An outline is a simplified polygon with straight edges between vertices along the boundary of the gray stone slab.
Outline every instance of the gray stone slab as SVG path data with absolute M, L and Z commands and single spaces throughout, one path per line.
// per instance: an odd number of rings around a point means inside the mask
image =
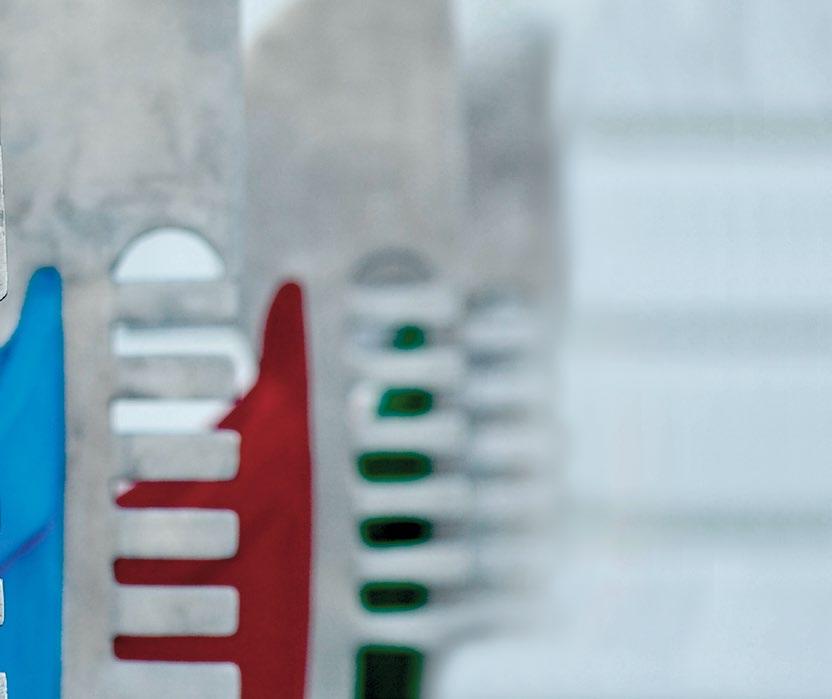
M 364 552 L 355 533 L 356 490 L 354 445 L 377 436 L 370 377 L 350 351 L 358 346 L 354 331 L 363 321 L 376 327 L 414 319 L 408 299 L 427 299 L 417 309 L 418 320 L 447 339 L 446 349 L 460 352 L 453 335 L 462 310 L 460 287 L 466 263 L 462 224 L 462 132 L 451 1 L 439 0 L 305 0 L 284 11 L 256 42 L 247 71 L 248 138 L 251 146 L 248 177 L 249 223 L 242 294 L 248 332 L 256 345 L 276 286 L 293 279 L 305 289 L 306 326 L 311 354 L 313 437 L 317 468 L 315 476 L 316 544 L 309 696 L 318 699 L 352 695 L 355 688 L 355 649 L 376 639 L 356 594 Z M 453 436 L 447 452 L 459 451 L 466 435 L 464 416 L 455 408 L 420 421 L 422 443 Z M 421 555 L 411 563 L 427 575 L 439 574 L 447 559 Z M 432 620 L 431 651 L 447 641 L 448 627 L 441 619 Z M 408 423 L 392 439 L 400 446 L 413 435 Z M 402 642 L 419 642 L 403 631 Z M 459 566 L 457 579 L 466 577 L 467 569 Z
M 242 96 L 237 0 L 109 0 L 7 0 L 0 15 L 0 73 L 3 79 L 3 125 L 8 189 L 7 210 L 15 234 L 9 242 L 9 299 L 0 310 L 0 334 L 14 327 L 27 280 L 36 266 L 55 265 L 63 276 L 68 450 L 66 516 L 63 696 L 69 699 L 94 696 L 154 695 L 153 687 L 165 687 L 164 696 L 238 697 L 239 677 L 225 668 L 197 666 L 180 671 L 121 672 L 111 650 L 117 597 L 111 569 L 122 536 L 112 499 L 112 481 L 121 476 L 120 452 L 110 424 L 109 409 L 118 384 L 119 368 L 112 351 L 111 329 L 125 316 L 136 315 L 146 324 L 199 323 L 205 315 L 229 315 L 223 291 L 237 274 L 242 192 Z M 170 306 L 152 283 L 132 288 L 134 303 L 126 302 L 110 275 L 128 245 L 147 231 L 170 227 L 191 230 L 204 237 L 222 258 L 227 278 Z M 190 313 L 214 304 L 225 308 L 221 314 Z M 209 298 L 195 302 L 200 292 Z

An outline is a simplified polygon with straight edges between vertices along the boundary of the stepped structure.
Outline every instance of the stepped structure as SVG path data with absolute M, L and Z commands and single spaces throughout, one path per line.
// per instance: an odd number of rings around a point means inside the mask
M 461 118 L 450 4 L 447 0 L 310 0 L 292 5 L 257 41 L 247 79 L 251 201 L 243 293 L 251 336 L 256 340 L 275 289 L 292 281 L 303 293 L 310 376 L 314 510 L 312 613 L 308 697 L 430 697 L 434 671 L 445 649 L 470 621 L 470 606 L 461 603 L 473 583 L 475 557 L 469 532 L 473 490 L 467 467 L 468 415 L 462 402 L 466 365 L 459 329 L 464 311 L 463 280 L 467 264 L 461 216 Z
M 5 5 L 0 24 L 5 39 L 0 54 L 4 78 L 4 129 L 9 177 L 15 182 L 7 197 L 17 233 L 10 248 L 10 302 L 4 310 L 4 327 L 12 327 L 22 285 L 37 266 L 56 267 L 64 283 L 67 461 L 64 575 L 62 697 L 238 697 L 239 671 L 232 663 L 134 663 L 115 660 L 111 639 L 119 634 L 200 636 L 233 633 L 237 623 L 238 593 L 232 588 L 172 588 L 116 584 L 112 565 L 117 558 L 222 559 L 236 554 L 238 518 L 234 511 L 169 509 L 138 511 L 116 507 L 114 497 L 135 480 L 184 480 L 231 477 L 236 469 L 237 435 L 206 430 L 185 434 L 116 434 L 112 414 L 126 401 L 143 401 L 148 410 L 162 410 L 164 400 L 233 397 L 233 369 L 225 356 L 115 356 L 114 333 L 121 327 L 137 332 L 234 323 L 238 311 L 234 282 L 240 221 L 242 112 L 237 3 L 232 0 L 142 2 L 79 0 L 63 3 L 13 0 Z M 158 281 L 118 283 L 111 275 L 128 249 L 143 237 L 168 226 L 186 230 L 204 239 L 223 263 L 218 278 L 206 282 Z
M 518 19 L 516 14 L 503 18 L 498 27 L 473 33 L 464 50 L 463 90 L 468 171 L 466 210 L 468 264 L 467 301 L 463 336 L 468 365 L 466 403 L 472 420 L 471 467 L 477 482 L 476 530 L 480 532 L 480 570 L 489 587 L 536 581 L 546 577 L 540 564 L 551 559 L 540 547 L 550 544 L 560 437 L 552 434 L 555 415 L 552 352 L 557 319 L 561 310 L 563 257 L 556 234 L 555 136 L 553 110 L 554 63 L 553 36 L 544 26 Z M 519 530 L 525 534 L 522 543 L 514 536 Z
M 1 428 L 20 437 L 0 454 L 0 492 L 15 492 L 27 476 L 38 490 L 5 509 L 0 541 L 0 571 L 37 644 L 0 639 L 0 661 L 7 662 L 12 696 L 217 698 L 412 699 L 435 696 L 438 671 L 461 638 L 495 621 L 491 594 L 528 579 L 530 560 L 513 555 L 527 549 L 551 494 L 541 476 L 551 454 L 539 427 L 548 395 L 537 390 L 552 269 L 551 146 L 541 87 L 549 56 L 546 40 L 499 44 L 468 67 L 461 85 L 450 0 L 305 0 L 292 6 L 258 39 L 246 80 L 250 165 L 243 171 L 243 87 L 235 0 L 149 0 L 137 7 L 125 0 L 9 0 L 0 21 L 9 204 L 16 232 L 10 243 L 10 296 L 0 312 L 0 331 L 16 327 L 25 283 L 33 279 L 18 331 L 0 355 L 0 389 L 25 395 L 52 440 L 24 440 L 21 426 L 38 427 L 22 413 Z M 239 385 L 229 356 L 193 347 L 206 330 L 233 330 L 240 317 L 252 343 L 262 348 L 259 375 L 249 393 L 231 409 Z M 170 240 L 182 243 L 189 273 L 167 273 Z M 35 509 L 30 526 L 6 544 L 7 522 Z M 171 417 L 198 403 L 209 417 L 182 426 Z M 248 237 L 241 239 L 243 188 L 249 189 Z M 465 188 L 466 148 L 474 172 Z M 207 260 L 209 271 L 198 279 L 191 272 Z M 0 297 L 7 288 L 2 254 Z M 241 304 L 236 280 L 244 268 Z

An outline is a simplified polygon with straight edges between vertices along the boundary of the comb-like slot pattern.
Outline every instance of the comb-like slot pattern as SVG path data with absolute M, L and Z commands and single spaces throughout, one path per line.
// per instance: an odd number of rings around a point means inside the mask
M 429 281 L 412 284 L 403 278 L 385 278 L 384 284 L 361 284 L 353 294 L 350 357 L 356 377 L 351 397 L 351 413 L 358 416 L 353 425 L 356 459 L 356 487 L 353 503 L 360 545 L 357 562 L 356 598 L 365 615 L 362 638 L 376 643 L 362 648 L 357 655 L 355 697 L 368 698 L 390 696 L 419 699 L 424 673 L 424 654 L 452 630 L 456 616 L 431 612 L 431 591 L 434 585 L 452 589 L 466 585 L 472 569 L 469 546 L 450 522 L 461 522 L 471 510 L 471 483 L 467 475 L 458 471 L 469 429 L 459 398 L 465 372 L 465 361 L 454 336 L 461 308 L 452 294 Z M 396 645 L 403 640 L 418 644 L 419 649 Z
M 113 636 L 145 639 L 160 644 L 171 638 L 214 640 L 232 638 L 240 624 L 240 595 L 232 584 L 206 584 L 197 578 L 193 584 L 152 581 L 117 585 Z M 186 561 L 200 566 L 234 559 L 239 550 L 240 522 L 236 511 L 221 506 L 195 507 L 162 501 L 158 507 L 117 509 L 117 539 L 114 557 L 154 565 L 179 565 Z M 118 435 L 119 475 L 128 481 L 176 488 L 230 481 L 238 474 L 240 435 L 226 431 L 213 432 L 207 424 L 204 431 L 151 434 L 139 432 Z M 145 401 L 153 412 L 173 400 L 231 400 L 235 395 L 235 366 L 229 355 L 191 354 L 161 355 L 148 351 L 118 357 L 113 398 Z M 224 281 L 124 283 L 118 286 L 119 327 L 159 332 L 176 332 L 180 327 L 226 324 L 236 313 L 237 298 L 234 286 Z M 118 697 L 163 696 L 233 699 L 241 695 L 241 675 L 232 658 L 206 658 L 201 662 L 184 662 L 187 657 L 168 662 L 137 663 L 117 660 L 113 680 Z
M 532 573 L 531 557 L 521 559 L 517 552 L 533 549 L 528 537 L 550 505 L 551 493 L 541 476 L 553 455 L 547 452 L 548 434 L 542 421 L 548 397 L 539 354 L 543 333 L 531 306 L 508 288 L 499 293 L 489 293 L 472 298 L 463 332 L 470 369 L 465 401 L 472 420 L 471 467 L 478 480 L 474 519 L 480 530 L 480 550 L 477 563 L 478 574 L 493 587 L 525 578 Z
M 223 675 L 219 664 L 210 671 L 225 681 L 224 690 L 251 699 L 304 695 L 307 650 L 304 638 L 308 623 L 311 558 L 311 465 L 308 441 L 305 352 L 300 287 L 288 285 L 278 295 L 269 318 L 258 382 L 214 433 L 190 435 L 131 435 L 121 438 L 125 472 L 141 472 L 145 480 L 119 497 L 120 513 L 143 523 L 146 532 L 133 532 L 114 568 L 121 595 L 119 623 L 113 649 L 122 666 L 162 663 L 180 663 L 196 668 L 207 661 L 235 663 L 240 672 Z M 193 461 L 184 473 L 175 463 L 187 456 L 196 462 L 206 457 L 199 474 Z M 182 696 L 159 685 L 158 696 Z M 169 478 L 171 468 L 186 479 L 176 482 Z M 239 443 L 239 466 L 231 456 Z M 175 464 L 164 465 L 166 454 L 170 454 Z M 153 607 L 153 615 L 144 615 L 144 607 Z M 168 518 L 163 527 L 155 520 L 160 517 Z M 177 524 L 184 507 L 187 518 Z M 206 560 L 210 554 L 223 560 Z M 207 479 L 209 473 L 223 478 Z M 164 686 L 174 686 L 175 677 Z

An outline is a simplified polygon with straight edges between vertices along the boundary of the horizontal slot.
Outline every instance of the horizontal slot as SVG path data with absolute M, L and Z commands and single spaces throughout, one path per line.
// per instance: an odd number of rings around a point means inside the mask
M 393 483 L 413 481 L 428 477 L 433 473 L 433 460 L 429 456 L 416 452 L 399 452 L 388 451 L 384 452 L 370 452 L 360 455 L 358 459 L 358 471 L 368 481 L 380 483 Z
M 417 545 L 429 541 L 433 536 L 433 524 L 426 519 L 415 517 L 378 517 L 364 520 L 360 526 L 361 539 L 367 545 L 374 548 L 380 548 Z
M 420 699 L 425 656 L 417 650 L 406 647 L 371 645 L 360 648 L 357 655 L 356 675 L 357 679 L 356 694 L 357 699 Z
M 378 413 L 379 417 L 417 417 L 427 414 L 433 409 L 434 397 L 431 392 L 418 388 L 392 388 L 385 391 L 382 395 L 379 402 Z
M 409 582 L 371 582 L 363 585 L 360 591 L 360 597 L 363 607 L 370 612 L 378 613 L 411 611 L 419 609 L 427 605 L 430 595 L 428 588 L 421 584 Z

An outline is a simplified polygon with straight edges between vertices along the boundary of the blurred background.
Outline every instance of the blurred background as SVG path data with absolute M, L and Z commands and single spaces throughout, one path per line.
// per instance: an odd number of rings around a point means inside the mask
M 457 12 L 461 51 L 476 51 L 508 22 L 545 26 L 555 35 L 553 129 L 558 143 L 557 238 L 564 253 L 562 294 L 553 307 L 567 309 L 557 348 L 559 420 L 552 428 L 565 438 L 546 581 L 533 623 L 467 645 L 446 665 L 440 696 L 449 699 L 792 697 L 832 697 L 832 357 L 832 235 L 832 5 L 814 0 L 585 0 L 461 0 Z M 246 42 L 293 0 L 246 0 L 243 29 Z
M 551 33 L 551 136 L 556 145 L 556 179 L 549 194 L 557 212 L 550 233 L 558 257 L 548 320 L 558 330 L 547 352 L 556 371 L 549 393 L 553 399 L 551 472 L 558 485 L 546 516 L 531 608 L 494 632 L 464 643 L 444 664 L 435 699 L 817 699 L 832 697 L 832 150 L 832 4 L 823 0 L 459 0 L 455 9 L 462 61 L 476 62 L 508 25 Z M 114 415 L 116 428 L 125 432 L 168 427 L 177 420 L 209 425 L 228 407 L 222 402 L 188 418 L 181 406 L 147 415 L 133 405 Z M 243 40 L 247 48 L 281 11 L 300 0 L 244 0 Z M 238 336 L 208 338 L 236 357 L 238 387 L 248 387 L 255 372 L 252 354 Z M 127 280 L 168 273 L 151 246 L 119 271 Z M 186 240 L 180 256 L 190 272 L 210 278 L 217 263 L 209 257 L 196 263 Z M 146 351 L 155 340 L 120 334 L 115 343 L 118 353 Z M 163 254 L 178 274 L 174 242 Z M 204 345 L 209 339 L 191 336 L 184 344 Z
M 832 105 L 832 7 L 825 2 L 603 0 L 596 2 L 465 3 L 462 30 L 474 33 L 506 12 L 521 12 L 553 26 L 558 42 L 555 73 L 562 230 L 568 252 L 567 321 L 560 353 L 560 403 L 568 442 L 553 572 L 534 639 L 506 639 L 474 645 L 458 657 L 445 684 L 447 697 L 832 697 L 832 589 L 830 497 L 832 493 L 831 383 L 832 201 L 830 109 Z

